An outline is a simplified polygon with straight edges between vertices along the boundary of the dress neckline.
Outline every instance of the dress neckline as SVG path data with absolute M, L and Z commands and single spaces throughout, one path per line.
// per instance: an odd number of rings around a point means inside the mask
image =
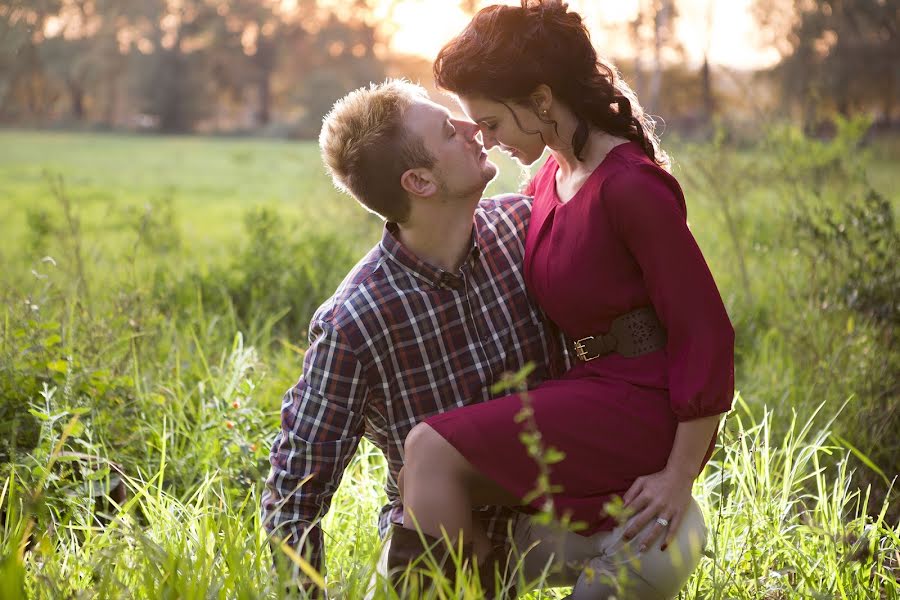
M 559 163 L 554 159 L 554 166 L 551 173 L 552 189 L 552 197 L 554 201 L 554 206 L 563 206 L 568 204 L 579 197 L 589 182 L 593 179 L 610 157 L 621 148 L 636 143 L 631 140 L 615 145 L 610 149 L 600 162 L 568 200 L 564 201 L 560 198 L 556 184 L 556 175 L 559 169 Z

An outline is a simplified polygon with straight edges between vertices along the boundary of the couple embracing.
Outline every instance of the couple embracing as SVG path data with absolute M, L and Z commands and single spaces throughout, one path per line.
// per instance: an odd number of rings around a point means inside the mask
M 703 518 L 691 494 L 692 484 L 713 452 L 720 418 L 732 405 L 734 334 L 716 285 L 687 225 L 685 199 L 636 97 L 594 50 L 580 16 L 558 0 L 523 0 L 520 6 L 487 6 L 440 52 L 433 66 L 437 85 L 455 95 L 467 119 L 456 119 L 415 85 L 396 80 L 357 90 L 338 101 L 325 119 L 320 139 L 324 160 L 336 184 L 386 221 L 382 238 L 313 316 L 301 380 L 285 394 L 263 505 L 266 527 L 321 569 L 324 549 L 320 521 L 361 438 L 368 437 L 388 459 L 387 503 L 378 517 L 379 534 L 386 540 L 379 565 L 380 585 L 394 584 L 402 597 L 429 584 L 397 575 L 426 554 L 451 576 L 455 562 L 447 542 L 481 573 L 485 597 L 508 598 L 527 591 L 514 585 L 545 576 L 550 585 L 573 586 L 571 599 L 674 598 L 698 563 L 707 536 Z M 535 487 L 541 469 L 521 440 L 523 395 L 490 392 L 505 373 L 518 371 L 533 364 L 525 395 L 543 444 L 560 450 L 565 457 L 549 469 L 555 516 L 583 526 L 577 531 L 529 518 L 545 506 L 546 495 L 522 502 Z M 484 151 L 496 145 L 527 166 L 550 154 L 523 194 L 481 199 L 496 170 Z M 607 509 L 618 497 L 625 503 L 627 519 Z

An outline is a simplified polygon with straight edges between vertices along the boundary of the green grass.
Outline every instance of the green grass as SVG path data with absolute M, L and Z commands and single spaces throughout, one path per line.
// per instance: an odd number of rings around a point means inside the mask
M 4 131 L 0 133 L 0 303 L 0 452 L 11 452 L 0 472 L 0 598 L 274 598 L 282 595 L 285 573 L 271 571 L 272 555 L 259 523 L 259 496 L 282 393 L 299 376 L 309 310 L 330 294 L 348 267 L 379 238 L 381 223 L 331 187 L 311 143 L 231 139 L 156 137 Z M 848 173 L 819 188 L 817 181 L 855 165 L 866 169 L 866 180 L 896 204 L 898 144 L 886 139 L 858 156 L 807 139 L 784 160 L 764 145 L 751 151 L 705 145 L 669 147 L 688 198 L 691 225 L 718 283 L 738 333 L 737 401 L 722 431 L 721 448 L 694 487 L 713 536 L 702 563 L 682 595 L 686 598 L 900 598 L 900 533 L 896 495 L 887 482 L 897 474 L 897 445 L 893 327 L 839 304 L 834 285 L 847 274 L 811 258 L 790 218 L 799 203 L 844 203 L 865 186 Z M 333 598 L 361 598 L 379 552 L 374 518 L 383 500 L 384 460 L 365 442 L 350 466 L 326 520 L 329 588 Z M 96 507 L 82 472 L 65 451 L 104 455 L 124 466 L 129 496 L 122 507 Z M 488 193 L 514 190 L 521 175 L 500 157 L 501 176 Z M 478 598 L 471 577 L 446 588 L 444 598 Z M 821 154 L 831 175 L 796 166 Z M 561 598 L 565 590 L 537 590 L 531 598 Z M 726 208 L 739 226 L 737 245 L 727 226 Z M 746 265 L 749 288 L 737 267 L 739 252 Z M 711 179 L 697 176 L 704 164 L 713 166 Z M 384 585 L 378 597 L 392 597 Z

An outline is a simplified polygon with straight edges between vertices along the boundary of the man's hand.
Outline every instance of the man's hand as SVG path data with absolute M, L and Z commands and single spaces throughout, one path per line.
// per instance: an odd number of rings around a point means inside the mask
M 664 533 L 661 548 L 664 551 L 677 532 L 691 498 L 691 491 L 694 478 L 687 470 L 669 467 L 654 474 L 638 477 L 623 497 L 625 507 L 632 509 L 636 513 L 631 519 L 623 534 L 624 540 L 631 540 L 652 521 L 657 520 L 638 542 L 638 549 L 642 552 L 651 546 Z

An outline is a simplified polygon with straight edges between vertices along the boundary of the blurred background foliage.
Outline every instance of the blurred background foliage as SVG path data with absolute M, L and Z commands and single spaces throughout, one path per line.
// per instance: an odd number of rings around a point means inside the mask
M 430 57 L 394 52 L 391 38 L 399 30 L 393 16 L 417 3 L 409 0 L 178 0 L 11 0 L 0 5 L 0 122 L 27 125 L 182 132 L 254 133 L 284 137 L 315 137 L 321 117 L 336 97 L 357 86 L 401 74 L 430 86 Z M 586 19 L 602 55 L 615 61 L 647 107 L 681 132 L 709 134 L 715 115 L 750 124 L 761 114 L 776 113 L 814 131 L 829 127 L 831 115 L 871 114 L 878 128 L 895 126 L 898 91 L 898 6 L 896 0 L 749 0 L 761 48 L 780 57 L 770 66 L 755 71 L 719 65 L 710 54 L 716 27 L 727 26 L 720 0 L 634 0 L 633 15 L 611 23 L 584 6 Z M 687 10 L 706 14 L 702 23 L 691 22 L 687 35 L 682 25 Z M 459 1 L 459 10 L 470 14 L 488 2 Z M 421 23 L 422 36 L 440 35 L 439 23 Z M 686 53 L 687 45 L 700 48 L 700 55 Z

